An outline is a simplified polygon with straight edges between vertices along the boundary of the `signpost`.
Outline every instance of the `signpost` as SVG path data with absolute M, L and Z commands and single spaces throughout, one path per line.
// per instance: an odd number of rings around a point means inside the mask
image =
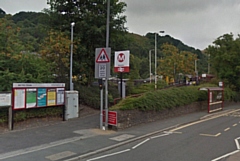
M 124 51 L 119 51 L 115 52 L 114 70 L 114 72 L 120 73 L 120 80 L 121 78 L 120 87 L 120 94 L 121 98 L 123 97 L 122 94 L 123 93 L 122 90 L 123 89 L 122 84 L 123 86 L 122 79 L 122 73 L 130 72 L 129 71 L 129 63 L 130 51 L 128 50 Z
M 111 59 L 110 61 L 111 55 L 111 49 L 109 48 L 96 48 L 95 53 L 95 78 L 101 79 L 98 81 L 101 82 L 100 95 L 100 99 L 101 101 L 100 106 L 101 104 L 100 111 L 100 128 L 103 129 L 108 128 L 107 127 L 108 125 L 106 122 L 105 127 L 106 128 L 103 128 L 103 119 L 102 121 L 103 115 L 102 117 L 103 113 L 103 95 L 102 82 L 102 78 L 105 78 L 105 84 L 106 88 L 107 86 L 107 81 L 110 76 L 110 65 Z M 105 110 L 108 111 L 108 104 L 107 100 L 108 94 L 107 88 L 106 89 L 105 87 L 106 93 Z M 106 120 L 108 120 L 108 116 L 106 116 Z

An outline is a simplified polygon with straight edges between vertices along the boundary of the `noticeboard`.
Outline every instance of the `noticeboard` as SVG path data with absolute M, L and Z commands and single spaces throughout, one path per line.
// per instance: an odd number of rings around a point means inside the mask
M 21 109 L 36 108 L 42 107 L 55 106 L 64 105 L 65 101 L 65 84 L 63 83 L 15 83 L 13 84 L 12 93 L 12 108 L 15 110 Z

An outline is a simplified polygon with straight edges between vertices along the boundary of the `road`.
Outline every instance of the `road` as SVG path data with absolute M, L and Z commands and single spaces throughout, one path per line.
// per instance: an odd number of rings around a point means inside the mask
M 157 135 L 146 138 L 117 148 L 85 159 L 83 160 L 90 161 L 94 160 L 99 161 L 122 161 L 124 157 L 124 161 L 144 161 L 148 160 L 157 161 L 201 161 L 222 161 L 227 160 L 232 153 L 239 151 L 240 137 L 240 112 L 236 112 L 231 114 L 213 119 L 207 120 L 208 121 L 202 120 L 190 123 L 164 132 Z

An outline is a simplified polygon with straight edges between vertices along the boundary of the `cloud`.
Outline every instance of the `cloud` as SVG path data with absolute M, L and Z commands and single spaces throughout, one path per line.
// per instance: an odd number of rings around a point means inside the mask
M 175 38 L 179 39 L 188 45 L 196 48 L 203 49 L 209 45 L 218 37 L 226 33 L 232 32 L 238 35 L 238 27 L 240 24 L 240 22 L 237 17 L 240 10 L 240 3 L 236 0 L 203 0 L 199 1 L 187 0 L 147 0 L 149 1 L 141 0 L 132 0 L 127 2 L 128 6 L 126 11 L 127 19 L 127 26 L 130 32 L 137 33 L 144 36 L 148 32 L 155 32 L 160 30 L 164 30 L 168 34 Z
M 12 15 L 17 13 L 21 11 L 30 11 L 39 12 L 43 10 L 44 8 L 48 8 L 47 1 L 48 0 L 0 0 L 0 8 L 1 8 L 8 14 L 12 14 Z

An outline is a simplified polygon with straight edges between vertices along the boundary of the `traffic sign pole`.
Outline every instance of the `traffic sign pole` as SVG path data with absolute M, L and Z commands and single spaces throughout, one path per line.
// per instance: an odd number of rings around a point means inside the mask
M 106 75 L 105 84 L 105 113 L 106 111 L 105 120 L 105 130 L 108 130 L 108 75 Z M 109 21 L 110 17 L 109 19 L 110 15 L 109 17 L 110 13 L 110 0 L 108 0 L 107 5 L 107 17 L 106 32 L 106 48 L 108 48 L 109 44 L 109 23 L 110 19 Z

